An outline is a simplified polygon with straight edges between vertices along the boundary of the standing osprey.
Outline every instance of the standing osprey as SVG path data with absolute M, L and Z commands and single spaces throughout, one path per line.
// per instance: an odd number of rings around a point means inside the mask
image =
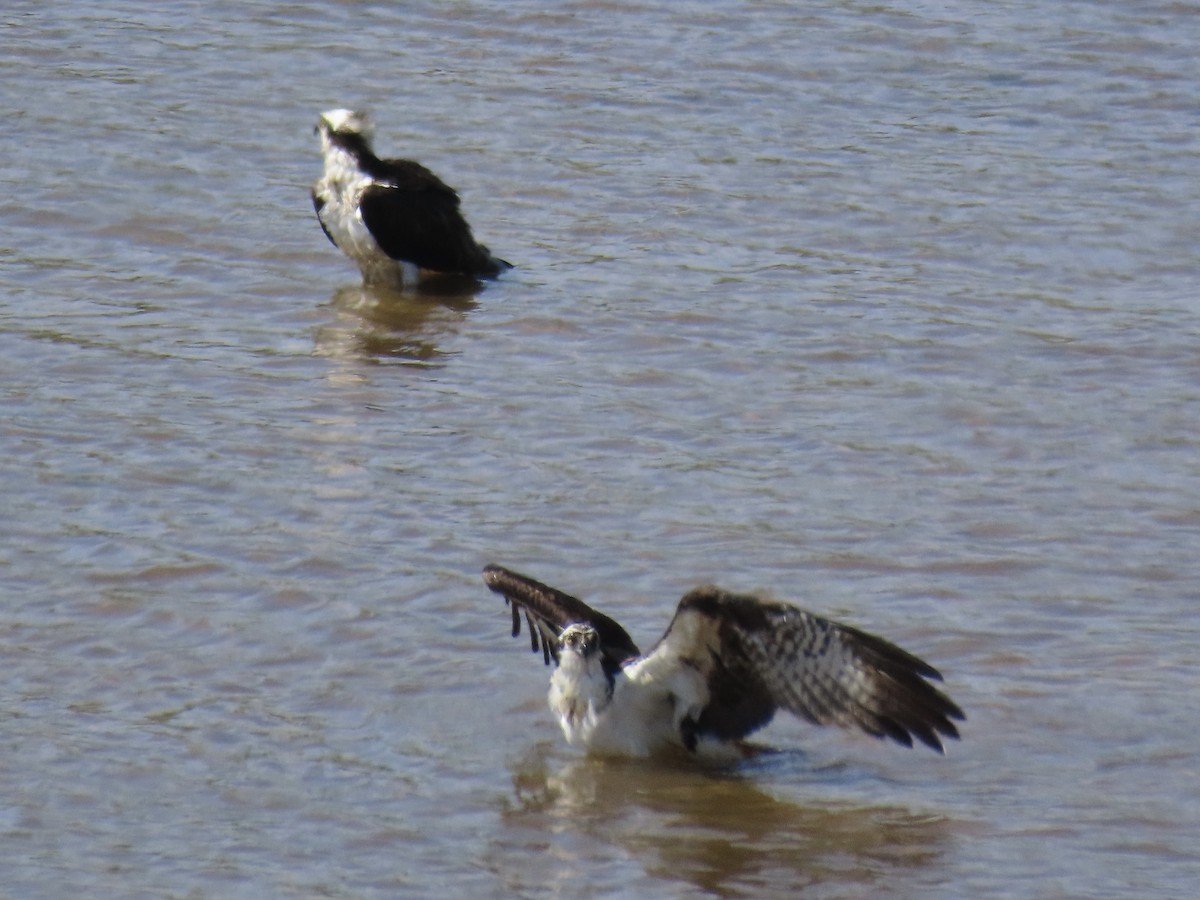
M 420 271 L 490 278 L 513 266 L 491 255 L 486 246 L 477 243 L 459 208 L 458 194 L 416 161 L 378 158 L 370 148 L 374 127 L 366 114 L 340 108 L 322 114 L 316 127 L 322 143 L 324 174 L 311 191 L 317 216 L 327 237 L 359 266 L 366 284 L 400 287 L 405 283 L 415 284 Z
M 485 584 L 512 604 L 513 637 L 520 634 L 522 612 L 529 626 L 533 652 L 542 651 L 546 664 L 555 661 L 548 701 L 568 741 L 597 754 L 642 757 L 670 747 L 738 755 L 741 739 L 767 724 L 780 707 L 815 724 L 837 724 L 912 747 L 913 738 L 942 753 L 942 738 L 959 738 L 953 721 L 966 718 L 958 706 L 925 679 L 942 680 L 935 668 L 883 639 L 789 605 L 726 592 L 712 586 L 696 588 L 683 597 L 665 634 L 645 656 L 619 624 L 570 595 L 494 564 L 483 569 Z

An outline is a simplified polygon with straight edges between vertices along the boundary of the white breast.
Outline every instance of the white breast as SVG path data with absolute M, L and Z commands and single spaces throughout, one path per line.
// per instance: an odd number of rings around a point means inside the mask
M 590 753 L 601 755 L 647 757 L 671 747 L 681 747 L 680 723 L 686 716 L 697 714 L 706 691 L 698 674 L 685 668 L 666 673 L 645 659 L 617 674 L 611 697 L 598 659 L 586 663 L 575 654 L 563 654 L 561 665 L 552 676 L 549 702 L 569 743 L 582 746 Z
M 373 184 L 371 179 L 358 170 L 356 163 L 350 155 L 334 146 L 327 150 L 324 175 L 314 186 L 314 192 L 323 203 L 318 215 L 336 245 L 358 265 L 366 283 L 399 286 L 405 282 L 414 283 L 419 273 L 414 265 L 392 259 L 380 247 L 362 220 L 359 205 L 364 190 Z

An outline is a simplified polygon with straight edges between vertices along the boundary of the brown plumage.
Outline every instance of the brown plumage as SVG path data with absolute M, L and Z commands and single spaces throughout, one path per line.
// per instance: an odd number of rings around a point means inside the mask
M 694 751 L 706 744 L 732 744 L 766 725 L 780 708 L 816 724 L 835 724 L 912 747 L 914 740 L 943 753 L 945 740 L 960 737 L 954 721 L 966 718 L 960 708 L 930 682 L 942 680 L 934 667 L 884 639 L 788 605 L 730 593 L 712 586 L 697 588 L 683 597 L 663 638 L 644 656 L 620 625 L 574 597 L 503 567 L 489 566 L 483 571 L 486 584 L 513 605 L 513 636 L 519 635 L 522 614 L 529 625 L 533 650 L 559 665 L 552 680 L 551 700 L 568 739 L 599 753 L 645 755 L 672 743 Z

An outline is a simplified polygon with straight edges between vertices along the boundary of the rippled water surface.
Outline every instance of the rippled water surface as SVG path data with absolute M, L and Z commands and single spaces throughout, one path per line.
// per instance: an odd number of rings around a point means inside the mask
M 0 166 L 0 492 L 0 896 L 9 897 L 775 896 L 1190 896 L 1199 878 L 1200 306 L 1200 16 L 1190 3 L 1105 3 L 171 3 L 9 3 L 0 15 L 5 128 Z M 686 589 L 706 581 L 792 600 L 888 636 L 936 664 L 970 719 L 946 758 L 780 721 L 763 738 L 779 750 L 731 771 L 589 761 L 563 745 L 544 705 L 547 674 L 478 577 L 486 562 L 505 563 L 595 602 L 649 645 Z M 420 158 L 459 190 L 478 236 L 518 268 L 476 294 L 435 298 L 371 294 L 315 224 L 307 193 L 320 168 L 312 127 L 320 110 L 350 104 L 374 111 L 382 153 Z

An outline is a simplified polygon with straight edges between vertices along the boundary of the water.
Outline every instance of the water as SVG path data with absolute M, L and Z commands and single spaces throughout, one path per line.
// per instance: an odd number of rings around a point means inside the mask
M 10 4 L 4 13 L 0 370 L 6 414 L 0 426 L 0 652 L 5 663 L 0 742 L 0 895 L 10 897 L 773 896 L 1188 896 L 1200 876 L 1195 603 L 1200 595 L 1200 304 L 1200 142 L 1195 95 L 1200 18 L 1183 4 L 490 4 Z M 970 719 L 946 759 L 780 721 L 763 738 L 782 751 L 727 772 L 587 761 L 562 744 L 543 704 L 547 677 L 478 575 L 488 561 L 512 566 L 595 602 L 649 645 L 686 589 L 706 581 L 789 599 L 886 635 L 937 664 Z M 459 189 L 478 237 L 519 268 L 474 296 L 418 300 L 370 295 L 316 226 L 306 191 L 320 170 L 312 127 L 320 110 L 348 104 L 373 110 L 382 152 L 419 158 Z

